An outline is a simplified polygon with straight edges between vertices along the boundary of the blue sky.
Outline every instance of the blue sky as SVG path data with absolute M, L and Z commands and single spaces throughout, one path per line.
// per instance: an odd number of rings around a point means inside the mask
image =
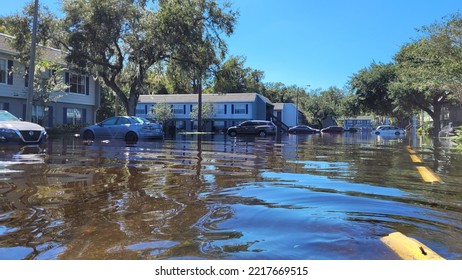
M 392 61 L 393 56 L 399 51 L 400 47 L 418 37 L 417 28 L 439 21 L 444 17 L 462 10 L 462 1 L 456 0 L 290 0 L 231 0 L 233 7 L 239 10 L 240 14 L 234 34 L 227 39 L 230 55 L 246 56 L 246 66 L 264 71 L 265 75 L 264 82 L 281 82 L 289 86 L 295 85 L 309 89 L 326 89 L 331 86 L 343 88 L 353 75 L 361 69 L 370 65 L 373 61 L 386 63 Z M 0 16 L 19 12 L 28 0 L 1 0 Z M 59 9 L 60 0 L 40 0 L 40 3 L 53 9 Z

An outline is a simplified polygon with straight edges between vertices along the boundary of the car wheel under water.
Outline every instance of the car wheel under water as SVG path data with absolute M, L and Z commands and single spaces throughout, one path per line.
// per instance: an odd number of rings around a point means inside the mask
M 89 130 L 85 130 L 87 131 L 84 131 L 83 135 L 83 139 L 86 140 L 94 140 L 95 138 L 95 136 L 93 132 Z
M 236 131 L 230 131 L 229 134 L 231 137 L 235 137 L 237 135 Z
M 138 137 L 136 133 L 132 131 L 128 132 L 125 136 L 125 141 L 128 142 L 136 142 L 138 141 Z
M 258 135 L 261 137 L 265 137 L 267 135 L 266 131 L 262 131 L 264 130 L 260 131 L 259 131 Z

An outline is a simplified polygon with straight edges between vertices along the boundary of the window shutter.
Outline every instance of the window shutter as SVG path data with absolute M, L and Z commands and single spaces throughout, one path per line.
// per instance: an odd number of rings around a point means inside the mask
M 63 123 L 62 123 L 63 125 L 67 124 L 67 107 L 64 107 L 63 110 Z
M 87 122 L 87 109 L 83 108 L 85 109 L 82 109 L 82 117 L 81 122 L 82 124 L 86 124 Z
M 227 112 L 227 104 L 225 104 L 224 107 L 224 113 L 226 116 Z
M 8 60 L 8 75 L 7 84 L 9 85 L 13 85 L 13 62 L 12 60 Z
M 246 108 L 245 111 L 246 109 L 246 114 L 248 114 L 248 104 L 246 104 Z
M 53 108 L 52 106 L 48 106 L 48 126 L 51 127 L 53 126 Z
M 65 83 L 67 86 L 66 90 L 64 91 L 66 92 L 70 92 L 70 79 L 69 72 L 65 72 Z
M 24 81 L 24 86 L 27 87 L 28 87 L 29 77 L 29 72 L 28 74 L 29 69 L 26 68 L 25 70 Z
M 186 105 L 183 105 L 183 114 L 186 114 Z
M 86 76 L 86 79 L 85 92 L 86 95 L 89 95 L 90 81 L 90 80 L 89 76 Z
M 234 104 L 231 104 L 231 114 L 234 114 Z

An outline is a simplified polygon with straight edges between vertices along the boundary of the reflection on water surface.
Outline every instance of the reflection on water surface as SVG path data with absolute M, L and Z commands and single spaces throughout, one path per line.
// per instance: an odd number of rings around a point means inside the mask
M 368 135 L 347 134 L 343 135 L 285 135 L 280 138 L 232 138 L 222 135 L 188 136 L 129 145 L 123 142 L 99 142 L 88 145 L 73 137 L 53 139 L 44 147 L 24 147 L 8 146 L 0 148 L 0 259 L 296 259 L 397 259 L 396 255 L 380 242 L 379 238 L 397 230 L 421 241 L 447 259 L 462 259 L 462 189 L 461 185 L 462 155 L 439 143 L 421 141 L 413 147 L 425 165 L 437 173 L 445 183 L 430 184 L 423 182 L 405 147 L 412 144 L 408 139 L 384 139 Z

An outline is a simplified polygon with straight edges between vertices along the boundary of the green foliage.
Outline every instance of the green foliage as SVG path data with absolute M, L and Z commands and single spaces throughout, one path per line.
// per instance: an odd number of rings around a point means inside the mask
M 34 93 L 33 100 L 34 104 L 45 105 L 49 104 L 51 102 L 55 102 L 57 101 L 66 94 L 65 90 L 69 87 L 64 80 L 64 72 L 66 69 L 55 63 L 46 60 L 42 60 L 35 65 L 34 86 L 33 95 Z
M 55 125 L 53 128 L 47 129 L 47 132 L 52 135 L 59 135 L 63 133 L 71 133 L 79 132 L 82 128 L 87 126 L 91 124 L 64 124 L 62 125 Z
M 200 85 L 209 67 L 217 61 L 217 57 L 222 57 L 227 50 L 226 45 L 220 36 L 232 34 L 236 13 L 230 9 L 229 4 L 225 3 L 221 6 L 210 0 L 187 1 L 173 0 L 156 1 L 149 5 L 144 1 L 122 0 L 67 0 L 62 4 L 65 15 L 63 23 L 67 41 L 63 41 L 68 53 L 68 61 L 83 71 L 94 73 L 117 95 L 129 114 L 134 115 L 139 95 L 149 93 L 153 88 L 145 84 L 154 65 L 159 64 L 170 58 L 171 73 L 188 77 L 193 86 Z M 163 83 L 161 91 L 168 91 L 168 85 Z M 174 83 L 173 90 L 177 89 Z
M 158 103 L 152 107 L 152 117 L 162 124 L 166 124 L 172 120 L 173 118 L 173 113 L 171 108 L 168 104 L 162 103 Z
M 220 59 L 223 59 L 227 51 L 227 45 L 221 36 L 228 36 L 233 33 L 237 15 L 228 2 L 223 2 L 222 6 L 218 5 L 215 1 L 203 0 L 192 1 L 170 0 L 159 1 L 159 11 L 158 15 L 160 30 L 162 37 L 171 48 L 170 63 L 171 73 L 181 77 L 187 77 L 192 84 L 193 92 L 197 93 L 202 90 L 202 86 L 203 82 L 211 72 L 212 68 L 218 64 Z
M 392 115 L 394 107 L 392 99 L 388 89 L 389 84 L 396 79 L 396 70 L 394 65 L 390 63 L 388 64 L 382 64 L 373 62 L 369 67 L 361 69 L 360 71 L 353 76 L 350 82 L 351 86 L 357 97 L 359 107 L 364 111 L 371 112 L 380 115 Z
M 100 108 L 96 112 L 96 123 L 100 122 L 110 117 L 117 115 L 125 115 L 127 114 L 125 110 L 118 101 L 112 90 L 110 90 L 106 85 L 100 85 Z
M 305 114 L 307 119 L 309 123 L 314 124 L 320 124 L 327 116 L 331 116 L 337 118 L 344 115 L 344 114 L 351 115 L 352 111 L 350 107 L 346 105 L 346 101 L 350 102 L 352 97 L 347 95 L 341 90 L 335 87 L 332 87 L 327 90 L 321 91 L 321 92 L 304 96 L 301 104 L 301 108 Z
M 205 121 L 207 121 L 211 119 L 213 115 L 213 105 L 210 103 L 202 103 L 202 119 Z M 190 116 L 192 120 L 197 121 L 198 119 L 198 112 L 199 107 L 200 106 L 196 105 L 194 107 L 193 105 L 193 110 L 190 112 Z
M 10 42 L 11 45 L 18 53 L 15 58 L 28 68 L 30 57 L 30 49 L 32 38 L 32 26 L 34 11 L 34 3 L 32 1 L 24 7 L 22 13 L 4 17 L 1 23 L 4 32 L 13 36 L 13 38 Z M 37 45 L 56 47 L 58 43 L 54 40 L 58 26 L 58 21 L 54 15 L 49 11 L 48 6 L 40 5 L 38 10 L 37 33 Z M 41 48 L 37 48 L 37 59 L 39 60 L 41 52 Z
M 139 95 L 145 92 L 144 82 L 149 68 L 156 62 L 162 59 L 166 48 L 157 35 L 153 19 L 155 12 L 146 9 L 145 1 L 117 0 L 100 1 L 96 0 L 65 0 L 62 7 L 66 17 L 62 21 L 65 36 L 62 41 L 67 50 L 67 60 L 80 70 L 89 73 L 93 73 L 101 79 L 119 98 L 129 115 L 134 115 Z
M 242 56 L 232 56 L 218 67 L 215 73 L 212 87 L 206 91 L 210 93 L 239 93 L 250 92 L 259 93 L 265 95 L 266 91 L 265 85 L 262 81 L 264 77 L 264 72 L 260 70 L 249 68 L 251 67 L 245 67 L 246 58 Z
M 416 109 L 421 109 L 428 113 L 433 120 L 433 134 L 437 135 L 441 126 L 440 122 L 441 108 L 445 105 L 459 103 L 462 101 L 461 95 L 462 75 L 462 41 L 460 40 L 462 21 L 461 15 L 455 14 L 448 21 L 427 26 L 422 28 L 424 36 L 418 40 L 403 46 L 399 52 L 395 55 L 397 74 L 397 79 L 390 86 L 390 90 L 395 103 L 399 109 L 410 111 Z
M 455 129 L 457 130 L 455 130 L 456 134 L 455 141 L 459 150 L 462 150 L 462 126 L 459 127 Z

